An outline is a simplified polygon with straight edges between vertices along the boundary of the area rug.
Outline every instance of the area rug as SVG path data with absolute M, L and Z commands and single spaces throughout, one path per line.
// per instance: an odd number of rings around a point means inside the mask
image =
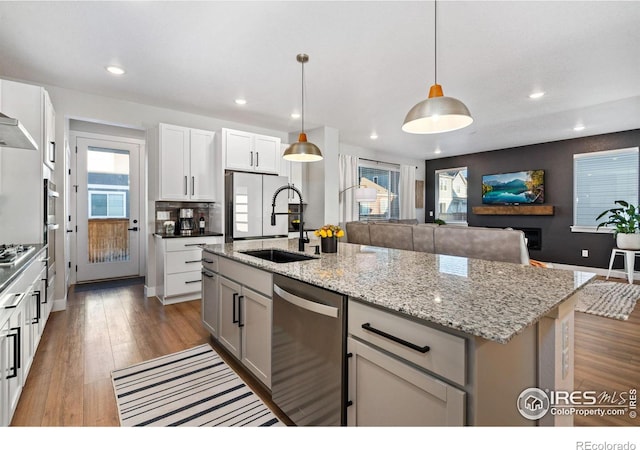
M 582 288 L 577 295 L 576 311 L 597 315 L 620 320 L 627 320 L 640 298 L 640 285 L 616 282 L 598 280 L 594 280 Z
M 136 364 L 126 368 L 113 371 L 112 378 L 121 425 L 126 427 L 135 426 L 280 426 L 284 425 L 263 402 L 221 358 L 210 345 L 205 344 L 190 349 Z

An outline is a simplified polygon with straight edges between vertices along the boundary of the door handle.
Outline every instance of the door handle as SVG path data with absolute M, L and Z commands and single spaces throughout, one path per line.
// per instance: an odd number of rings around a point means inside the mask
M 187 178 L 187 176 L 184 176 L 184 195 L 186 196 L 188 194 L 187 187 L 188 183 Z
M 250 166 L 253 166 L 253 151 L 251 151 L 250 154 Z
M 130 231 L 138 231 L 138 227 L 136 225 L 135 227 L 129 228 L 127 229 Z
M 240 327 L 244 327 L 245 324 L 244 324 L 242 316 L 242 299 L 244 299 L 244 295 L 242 295 L 238 297 L 238 326 Z
M 239 294 L 237 293 L 233 293 L 232 312 L 232 323 L 238 323 L 239 321 L 236 317 L 236 301 Z
M 256 167 L 260 166 L 259 165 L 259 152 L 256 152 Z
M 68 229 L 67 228 L 66 232 L 69 233 L 73 232 L 73 230 L 71 229 L 72 230 Z
M 191 191 L 191 195 L 195 195 L 195 176 L 192 176 Z

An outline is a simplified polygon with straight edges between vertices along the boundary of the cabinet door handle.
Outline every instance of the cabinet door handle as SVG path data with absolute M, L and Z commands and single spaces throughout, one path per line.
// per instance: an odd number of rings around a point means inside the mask
M 36 324 L 39 323 L 41 316 L 41 306 L 40 302 L 41 292 L 38 290 L 33 293 L 32 292 L 32 296 L 36 297 L 36 317 L 33 319 L 32 324 Z
M 238 293 L 234 293 L 233 295 L 232 314 L 232 323 L 238 323 L 239 321 L 236 317 L 236 302 L 238 295 Z
M 184 195 L 186 196 L 188 194 L 187 187 L 188 183 L 187 180 L 187 176 L 184 176 Z
M 400 344 L 418 352 L 422 353 L 426 353 L 430 350 L 430 346 L 420 346 L 407 341 L 375 328 L 370 325 L 370 323 L 362 324 L 362 328 L 373 333 Z
M 259 165 L 259 152 L 256 152 L 256 167 L 260 166 Z
M 250 151 L 250 166 L 253 166 L 253 151 Z
M 200 283 L 203 281 L 200 279 L 196 280 L 185 281 L 185 284 Z
M 189 261 L 185 261 L 185 263 L 199 263 L 202 261 L 200 260 L 187 260 Z
M 211 260 L 203 258 L 201 261 L 207 263 L 211 264 L 212 262 L 213 264 L 213 260 Z
M 17 377 L 18 370 L 21 366 L 21 357 L 20 353 L 21 345 L 21 327 L 17 327 L 9 329 L 16 332 L 6 335 L 14 338 L 13 347 L 13 367 L 7 369 L 10 373 L 6 376 L 6 379 L 9 379 Z
M 191 195 L 195 195 L 195 176 L 192 176 L 191 191 Z
M 192 243 L 190 244 L 184 244 L 185 247 L 196 246 L 203 246 L 207 244 L 205 243 Z
M 202 275 L 206 276 L 210 278 L 213 278 L 214 276 L 215 275 L 209 274 L 209 273 L 205 271 L 201 271 Z
M 50 158 L 50 162 L 55 163 L 56 161 L 56 157 L 55 159 L 56 153 L 56 145 L 55 141 L 50 141 L 52 151 L 51 152 Z
M 242 316 L 242 299 L 244 299 L 244 297 L 243 295 L 238 297 L 238 326 L 240 327 L 244 327 L 244 324 Z

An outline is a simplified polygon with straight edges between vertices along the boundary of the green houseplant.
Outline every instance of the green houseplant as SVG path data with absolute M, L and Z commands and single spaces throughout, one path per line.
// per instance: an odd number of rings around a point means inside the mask
M 613 225 L 617 248 L 635 250 L 640 249 L 640 209 L 634 205 L 622 200 L 617 200 L 614 203 L 620 206 L 603 211 L 595 220 L 599 220 L 606 216 L 606 221 L 598 224 L 597 228 Z

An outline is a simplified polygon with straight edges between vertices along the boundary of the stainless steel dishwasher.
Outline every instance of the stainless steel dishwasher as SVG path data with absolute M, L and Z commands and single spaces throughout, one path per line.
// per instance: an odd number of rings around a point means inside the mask
M 286 277 L 274 274 L 272 348 L 272 401 L 297 425 L 335 426 L 346 425 L 346 296 Z

